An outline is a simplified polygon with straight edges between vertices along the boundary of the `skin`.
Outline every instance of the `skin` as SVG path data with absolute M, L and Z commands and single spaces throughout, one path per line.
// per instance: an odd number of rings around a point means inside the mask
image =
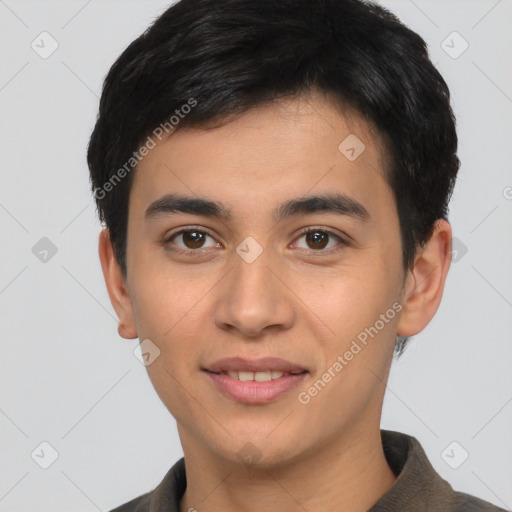
M 439 220 L 429 241 L 418 249 L 412 268 L 403 271 L 398 216 L 392 191 L 384 177 L 382 162 L 385 150 L 378 133 L 355 112 L 337 108 L 329 98 L 316 92 L 255 109 L 228 123 L 208 130 L 182 129 L 157 145 L 138 165 L 131 190 L 128 221 L 127 276 L 124 280 L 112 250 L 107 228 L 100 233 L 99 254 L 109 295 L 119 319 L 119 334 L 125 338 L 151 339 L 162 353 L 146 370 L 161 400 L 176 419 L 186 462 L 188 486 L 180 505 L 180 510 L 249 511 L 343 510 L 366 511 L 391 488 L 396 478 L 385 460 L 380 437 L 381 411 L 397 333 L 408 336 L 419 333 L 430 321 L 439 307 L 451 257 L 451 225 Z M 217 359 L 236 356 L 249 358 L 280 357 L 309 370 L 300 386 L 268 404 L 242 404 L 220 393 L 201 368 Z M 276 223 L 271 212 L 279 203 L 309 194 L 342 193 L 360 202 L 370 214 L 369 221 L 329 212 L 299 214 Z M 145 221 L 145 208 L 168 192 L 216 200 L 232 210 L 230 221 L 193 214 L 167 214 Z M 376 322 L 396 302 L 403 308 L 307 405 L 299 402 L 298 393 L 309 389 L 365 329 Z M 202 256 L 177 255 L 171 248 L 197 250 L 189 238 L 179 235 L 165 246 L 161 240 L 184 228 L 207 229 Z M 299 233 L 304 227 L 325 228 L 350 241 L 346 246 L 332 235 L 325 249 Z M 337 147 L 350 134 L 355 134 L 367 147 L 355 161 L 349 161 Z M 254 238 L 264 250 L 254 262 L 246 263 L 235 250 L 248 235 Z M 256 448 L 259 459 L 250 466 L 240 459 L 249 441 Z

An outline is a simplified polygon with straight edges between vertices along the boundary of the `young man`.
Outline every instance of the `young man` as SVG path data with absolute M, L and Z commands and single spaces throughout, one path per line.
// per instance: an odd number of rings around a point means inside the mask
M 456 492 L 434 470 L 415 437 L 379 429 L 384 392 L 394 352 L 402 352 L 408 337 L 421 332 L 433 317 L 440 304 L 451 255 L 451 231 L 446 212 L 459 165 L 456 134 L 448 87 L 428 58 L 425 42 L 382 7 L 358 0 L 182 0 L 163 13 L 150 28 L 127 48 L 108 73 L 88 154 L 92 185 L 100 216 L 106 227 L 100 234 L 99 253 L 109 295 L 119 319 L 120 336 L 140 339 L 150 379 L 161 399 L 176 420 L 184 454 L 154 490 L 116 509 L 120 512 L 251 511 L 494 511 L 498 508 L 475 497 Z

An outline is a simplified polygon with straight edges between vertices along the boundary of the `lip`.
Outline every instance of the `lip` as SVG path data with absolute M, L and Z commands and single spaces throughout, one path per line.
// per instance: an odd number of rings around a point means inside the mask
M 217 389 L 226 396 L 235 401 L 248 404 L 264 404 L 276 400 L 300 384 L 308 374 L 307 370 L 297 365 L 279 358 L 265 358 L 254 360 L 248 360 L 240 357 L 220 359 L 202 370 Z M 279 378 L 264 382 L 258 381 L 240 381 L 218 372 L 237 371 L 256 371 L 274 370 L 289 373 Z

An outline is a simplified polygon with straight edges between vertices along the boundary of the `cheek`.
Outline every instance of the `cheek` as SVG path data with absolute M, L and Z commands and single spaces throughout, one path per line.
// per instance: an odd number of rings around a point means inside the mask
M 134 273 L 135 293 L 134 309 L 139 335 L 160 340 L 165 343 L 177 333 L 182 331 L 184 327 L 195 325 L 194 316 L 200 308 L 201 299 L 206 295 L 211 286 L 210 279 L 195 278 L 191 279 L 174 268 L 172 272 L 161 265 L 152 265 L 146 266 L 142 260 Z
M 332 412 L 331 422 L 335 425 L 349 417 L 357 416 L 372 399 L 377 390 L 381 389 L 394 347 L 400 307 L 393 287 L 384 279 L 368 279 L 359 273 L 358 277 L 351 277 L 339 282 L 332 281 L 324 290 L 323 306 L 317 304 L 323 320 L 334 333 L 320 339 L 323 356 L 323 360 L 313 381 L 324 378 L 324 373 L 330 373 L 325 378 L 333 380 L 321 393 L 323 397 L 314 402 L 319 419 L 325 412 L 323 407 L 330 409 L 335 402 L 337 413 Z
M 317 276 L 313 279 L 299 279 L 295 281 L 298 288 L 297 294 L 301 297 L 305 297 L 305 303 L 321 322 L 329 328 L 328 344 L 337 349 L 347 344 L 366 328 L 373 326 L 380 319 L 381 315 L 386 315 L 384 329 L 379 323 L 378 327 L 386 333 L 393 330 L 395 314 L 395 310 L 390 309 L 398 298 L 400 286 L 399 273 L 395 269 L 385 266 L 387 262 L 380 263 L 378 258 L 366 258 L 355 265 L 340 267 L 336 271 Z
M 159 356 L 145 368 L 156 392 L 166 407 L 178 421 L 189 421 L 200 418 L 200 411 L 196 411 L 190 403 L 190 375 L 197 371 L 196 352 L 204 332 L 203 304 L 200 300 L 205 294 L 209 287 L 198 285 L 195 293 L 181 290 L 182 283 L 179 278 L 165 280 L 160 278 L 153 281 L 150 272 L 137 289 L 136 318 L 140 340 L 148 338 L 160 349 Z
M 204 411 L 202 410 L 201 401 L 196 399 L 197 394 L 189 385 L 189 381 L 185 372 L 180 372 L 180 360 L 179 355 L 174 355 L 170 357 L 176 362 L 172 365 L 169 355 L 163 355 L 155 360 L 151 365 L 146 368 L 152 385 L 163 404 L 176 420 L 184 424 L 190 424 L 204 422 Z

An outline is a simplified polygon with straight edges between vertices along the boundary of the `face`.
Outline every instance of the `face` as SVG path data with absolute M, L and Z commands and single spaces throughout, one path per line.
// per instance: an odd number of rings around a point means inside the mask
M 157 145 L 139 164 L 133 182 L 129 205 L 126 286 L 131 302 L 131 320 L 140 340 L 149 339 L 161 353 L 146 369 L 159 396 L 176 420 L 185 453 L 197 450 L 232 462 L 248 456 L 269 466 L 296 460 L 329 447 L 339 438 L 355 436 L 378 427 L 387 372 L 391 363 L 403 295 L 404 276 L 398 216 L 392 192 L 384 176 L 382 160 L 383 146 L 377 134 L 354 113 L 343 115 L 328 98 L 317 94 L 258 108 L 221 127 L 205 130 L 183 129 Z

